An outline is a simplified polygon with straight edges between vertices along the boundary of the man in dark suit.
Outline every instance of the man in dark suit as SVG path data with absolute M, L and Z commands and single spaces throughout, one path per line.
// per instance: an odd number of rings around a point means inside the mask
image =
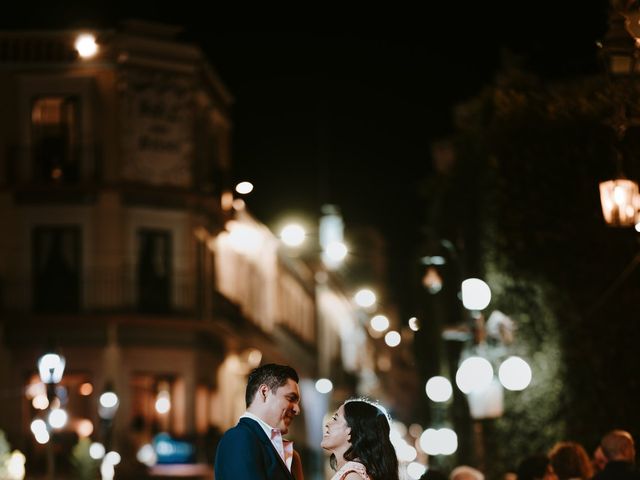
M 593 477 L 593 480 L 640 480 L 640 473 L 635 468 L 635 446 L 633 438 L 629 432 L 622 430 L 613 430 L 605 435 L 602 439 L 600 445 L 607 461 L 604 469 Z
M 223 436 L 218 445 L 215 461 L 215 480 L 302 480 L 298 454 L 294 452 L 292 443 L 281 437 L 289 431 L 289 426 L 294 417 L 300 413 L 300 402 L 299 379 L 295 370 L 287 365 L 267 364 L 254 369 L 249 375 L 245 397 L 247 408 L 236 426 L 228 430 Z

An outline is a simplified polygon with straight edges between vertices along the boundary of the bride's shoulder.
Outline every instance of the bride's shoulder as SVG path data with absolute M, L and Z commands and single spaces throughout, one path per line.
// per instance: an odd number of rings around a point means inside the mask
M 369 478 L 362 475 L 353 471 L 345 474 L 342 478 L 342 480 L 368 480 Z
M 367 473 L 366 468 L 363 464 L 354 461 L 350 461 L 345 464 L 341 470 L 342 472 L 341 480 L 371 480 Z

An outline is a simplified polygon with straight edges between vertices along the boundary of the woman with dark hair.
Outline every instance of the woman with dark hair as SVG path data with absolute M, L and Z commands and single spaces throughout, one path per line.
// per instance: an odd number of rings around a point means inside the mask
M 398 462 L 393 445 L 391 444 L 389 419 L 384 411 L 368 401 L 360 400 L 349 400 L 341 405 L 325 426 L 323 437 L 321 444 L 322 448 L 331 452 L 331 466 L 336 472 L 331 480 L 399 480 Z
M 549 452 L 550 464 L 558 480 L 589 480 L 593 475 L 592 466 L 588 455 L 582 445 L 576 442 L 557 442 Z

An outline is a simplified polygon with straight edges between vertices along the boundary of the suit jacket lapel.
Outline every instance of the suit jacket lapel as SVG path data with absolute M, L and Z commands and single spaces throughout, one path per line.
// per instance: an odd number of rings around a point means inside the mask
M 244 417 L 239 420 L 239 421 L 247 426 L 255 433 L 257 437 L 268 451 L 272 454 L 276 462 L 278 462 L 288 478 L 295 480 L 293 476 L 275 448 L 270 439 L 260 425 L 255 421 L 249 418 Z

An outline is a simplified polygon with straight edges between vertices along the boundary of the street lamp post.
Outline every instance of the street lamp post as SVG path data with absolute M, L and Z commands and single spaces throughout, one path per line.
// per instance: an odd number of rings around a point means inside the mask
M 342 264 L 348 253 L 348 249 L 343 240 L 343 222 L 337 207 L 332 205 L 324 205 L 322 211 L 323 215 L 320 219 L 317 242 L 320 248 L 320 257 L 322 261 L 323 268 L 333 271 L 338 269 Z M 302 246 L 306 241 L 308 234 L 302 225 L 295 223 L 289 223 L 283 227 L 280 233 L 280 237 L 284 244 L 289 247 L 294 249 Z
M 99 398 L 98 412 L 100 419 L 101 433 L 101 439 L 108 452 L 111 448 L 112 438 L 113 420 L 118 409 L 119 405 L 119 399 L 117 395 L 110 384 L 108 383 Z
M 489 286 L 479 279 L 467 279 L 462 284 L 462 296 L 463 304 L 471 313 L 474 323 L 473 345 L 467 351 L 467 355 L 460 365 L 456 375 L 456 382 L 460 390 L 466 394 L 473 425 L 477 463 L 481 470 L 486 470 L 486 446 L 493 436 L 485 428 L 493 428 L 492 420 L 502 416 L 504 409 L 504 389 L 514 391 L 524 390 L 529 384 L 532 378 L 531 369 L 525 360 L 515 355 L 508 355 L 513 339 L 514 322 L 500 311 L 494 310 L 486 321 L 481 311 L 489 305 L 491 300 L 491 292 Z M 500 367 L 494 376 L 494 365 Z
M 637 181 L 626 178 L 623 172 L 624 156 L 621 149 L 628 127 L 632 123 L 628 117 L 628 113 L 635 117 L 633 110 L 637 94 L 629 98 L 629 91 L 635 91 L 636 74 L 640 64 L 639 57 L 640 27 L 638 23 L 640 12 L 637 7 L 631 9 L 618 5 L 611 15 L 609 31 L 601 48 L 607 76 L 612 86 L 614 85 L 613 78 L 616 77 L 616 84 L 612 93 L 618 104 L 609 122 L 616 137 L 615 158 L 617 172 L 615 178 L 604 181 L 599 184 L 599 190 L 603 217 L 607 225 L 617 227 L 636 226 L 636 230 L 640 228 L 640 191 Z M 628 89 L 620 87 L 620 82 L 627 82 Z
M 45 442 L 47 454 L 47 476 L 50 480 L 55 478 L 55 459 L 52 442 L 53 442 L 53 434 L 51 430 L 64 424 L 64 411 L 60 409 L 59 400 L 56 393 L 56 384 L 61 381 L 64 371 L 66 363 L 64 357 L 55 353 L 47 353 L 38 359 L 37 365 L 40 379 L 46 387 L 46 393 L 48 404 L 46 411 L 48 412 L 47 421 L 43 424 L 38 422 L 38 425 L 44 425 L 45 431 L 34 432 L 39 443 Z
M 119 399 L 111 384 L 107 383 L 103 392 L 99 397 L 98 414 L 100 418 L 100 435 L 102 442 L 102 450 L 96 457 L 101 460 L 100 468 L 101 478 L 104 480 L 111 480 L 114 476 L 114 466 L 120 462 L 120 457 L 118 453 L 112 450 L 113 420 L 117 412 L 119 405 Z

